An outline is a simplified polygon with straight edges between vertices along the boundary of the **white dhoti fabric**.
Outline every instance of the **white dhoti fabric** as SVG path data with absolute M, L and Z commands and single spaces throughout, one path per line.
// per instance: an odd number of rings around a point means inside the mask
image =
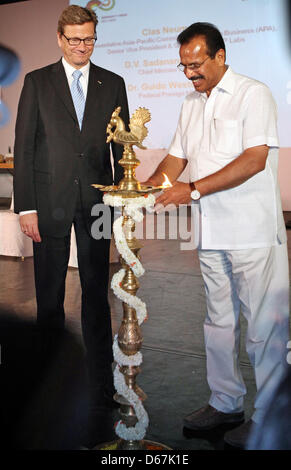
M 256 423 L 260 421 L 287 365 L 286 358 L 287 351 L 289 310 L 289 278 L 287 246 L 283 244 L 273 247 L 238 250 L 199 250 L 200 264 L 206 291 L 207 313 L 204 325 L 205 343 L 207 358 L 207 378 L 211 390 L 210 405 L 223 412 L 239 412 L 243 410 L 243 400 L 246 390 L 239 366 L 239 346 L 240 336 L 239 313 L 243 314 L 247 321 L 246 349 L 255 374 L 257 393 L 254 406 L 255 412 L 252 418 Z

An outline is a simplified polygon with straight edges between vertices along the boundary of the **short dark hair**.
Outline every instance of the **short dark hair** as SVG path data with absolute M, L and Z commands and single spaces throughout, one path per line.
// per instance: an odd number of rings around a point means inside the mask
M 199 36 L 204 36 L 206 42 L 208 55 L 212 58 L 214 58 L 218 50 L 223 49 L 225 52 L 225 44 L 222 36 L 220 32 L 216 26 L 210 23 L 202 22 L 196 22 L 191 25 L 180 33 L 177 38 L 178 43 L 181 45 L 185 44 L 191 41 L 194 37 Z
M 67 25 L 71 25 L 76 24 L 81 25 L 88 22 L 92 22 L 94 25 L 94 30 L 96 33 L 96 27 L 98 23 L 97 17 L 95 13 L 92 9 L 81 7 L 77 5 L 71 5 L 64 9 L 58 21 L 58 32 L 63 35 L 64 31 L 64 27 Z

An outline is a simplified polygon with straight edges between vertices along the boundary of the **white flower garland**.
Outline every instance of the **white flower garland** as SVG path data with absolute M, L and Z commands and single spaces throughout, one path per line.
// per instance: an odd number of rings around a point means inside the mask
M 128 246 L 127 244 L 122 225 L 123 223 L 123 216 L 121 216 L 117 219 L 116 219 L 113 225 L 113 231 L 115 239 L 115 242 L 117 249 L 123 258 L 131 268 L 135 275 L 139 277 L 144 274 L 144 269 L 141 263 Z
M 109 205 L 115 207 L 124 207 L 127 214 L 131 216 L 137 223 L 143 220 L 143 214 L 139 209 L 146 207 L 152 207 L 155 203 L 155 198 L 153 194 L 147 194 L 143 196 L 132 198 L 125 198 L 121 196 L 114 196 L 109 193 L 105 193 L 103 197 L 104 204 Z
M 126 303 L 131 307 L 132 307 L 136 310 L 138 323 L 140 326 L 147 317 L 146 305 L 141 299 L 125 291 L 121 286 L 122 281 L 125 275 L 125 269 L 122 268 L 116 273 L 114 275 L 111 282 L 111 286 L 116 296 L 121 300 Z
M 113 345 L 114 360 L 116 361 L 117 365 L 114 372 L 114 381 L 115 387 L 118 393 L 128 400 L 128 401 L 134 409 L 138 420 L 135 426 L 127 427 L 121 420 L 117 423 L 115 431 L 120 438 L 127 440 L 140 440 L 144 438 L 149 421 L 147 413 L 143 406 L 142 402 L 137 394 L 127 386 L 124 376 L 120 371 L 120 367 L 125 366 L 139 366 L 142 362 L 142 354 L 139 352 L 133 355 L 129 356 L 123 353 L 119 347 L 118 342 L 118 335 L 115 335 Z M 108 193 L 103 196 L 104 204 L 116 207 L 124 207 L 125 214 L 133 218 L 134 222 L 140 222 L 143 218 L 143 214 L 140 209 L 144 207 L 152 207 L 155 203 L 155 197 L 151 194 L 135 198 L 124 198 L 120 196 L 114 196 Z M 136 276 L 139 277 L 144 273 L 144 268 L 139 260 L 130 249 L 127 244 L 122 225 L 123 223 L 123 215 L 113 223 L 113 230 L 117 249 L 125 261 L 130 267 Z M 146 304 L 137 297 L 125 291 L 121 286 L 126 271 L 123 267 L 112 278 L 111 286 L 116 296 L 121 300 L 136 310 L 138 324 L 141 325 L 147 316 Z

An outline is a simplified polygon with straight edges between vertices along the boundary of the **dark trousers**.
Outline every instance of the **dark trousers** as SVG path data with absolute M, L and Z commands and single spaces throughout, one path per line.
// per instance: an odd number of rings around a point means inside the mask
M 112 336 L 110 312 L 108 297 L 109 258 L 110 240 L 105 239 L 95 240 L 89 233 L 84 217 L 79 197 L 76 206 L 75 216 L 73 221 L 76 235 L 79 272 L 82 291 L 82 299 L 81 320 L 83 337 L 85 345 L 90 387 L 97 390 L 101 385 L 112 386 L 112 376 L 111 365 L 113 361 L 112 348 Z M 65 289 L 65 282 L 70 251 L 70 232 L 65 237 L 59 238 L 42 236 L 42 241 L 34 244 L 34 262 L 37 305 L 37 322 L 43 331 L 63 328 L 65 319 L 64 305 Z

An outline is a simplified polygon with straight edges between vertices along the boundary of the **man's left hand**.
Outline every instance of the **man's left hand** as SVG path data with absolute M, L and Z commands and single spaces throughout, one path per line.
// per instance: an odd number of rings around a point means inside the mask
M 191 200 L 191 189 L 189 183 L 174 182 L 172 188 L 164 189 L 162 194 L 156 199 L 156 205 L 161 204 L 166 207 L 169 204 L 173 204 L 177 206 L 180 204 L 188 204 Z

